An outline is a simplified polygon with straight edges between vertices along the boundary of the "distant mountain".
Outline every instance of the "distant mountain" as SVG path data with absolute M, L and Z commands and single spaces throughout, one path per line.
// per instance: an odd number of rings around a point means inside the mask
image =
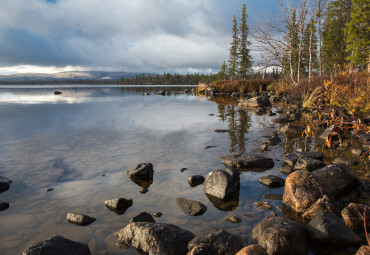
M 116 81 L 122 78 L 129 78 L 142 75 L 144 73 L 122 72 L 114 72 L 92 71 L 73 71 L 71 72 L 62 72 L 53 74 L 31 73 L 26 73 L 6 75 L 0 75 L 0 81 L 20 82 L 23 81 L 54 81 L 73 80 L 106 81 Z M 145 73 L 145 75 L 149 75 L 149 73 Z

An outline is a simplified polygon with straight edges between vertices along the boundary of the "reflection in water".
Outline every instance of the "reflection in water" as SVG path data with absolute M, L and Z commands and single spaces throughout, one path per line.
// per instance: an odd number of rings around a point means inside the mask
M 211 195 L 206 193 L 207 198 L 212 202 L 213 206 L 217 208 L 222 211 L 232 211 L 236 209 L 238 207 L 239 203 L 239 191 L 240 187 L 237 189 L 233 190 L 232 194 L 226 199 L 222 199 Z

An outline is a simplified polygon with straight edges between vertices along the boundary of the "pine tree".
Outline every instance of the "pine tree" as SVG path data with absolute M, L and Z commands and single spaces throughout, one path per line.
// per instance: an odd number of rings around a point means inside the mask
M 218 71 L 217 78 L 219 80 L 225 80 L 227 77 L 227 66 L 225 62 L 226 61 L 224 61 L 219 72 Z
M 236 78 L 237 70 L 238 51 L 239 39 L 239 30 L 237 24 L 236 16 L 234 14 L 233 18 L 232 37 L 232 41 L 230 45 L 229 62 L 229 71 L 228 75 L 231 80 L 235 79 Z
M 346 52 L 349 54 L 346 59 L 350 61 L 350 64 L 354 67 L 358 67 L 361 69 L 365 69 L 367 65 L 367 61 L 370 56 L 370 4 L 369 0 L 352 0 L 351 17 L 350 21 L 347 23 L 346 34 L 347 32 L 346 45 Z
M 246 13 L 246 4 L 243 4 L 242 13 L 240 21 L 240 26 L 239 30 L 240 32 L 239 51 L 239 69 L 238 71 L 240 78 L 245 79 L 250 70 L 251 66 L 251 58 L 250 51 L 248 47 L 249 45 L 250 47 L 250 43 L 248 40 L 249 28 L 246 20 L 248 16 Z
M 325 68 L 328 72 L 332 72 L 339 68 L 344 68 L 347 62 L 346 58 L 348 55 L 345 50 L 346 46 L 346 34 L 345 30 L 346 24 L 350 21 L 351 17 L 351 0 L 334 0 L 328 4 L 328 8 L 326 14 L 326 18 L 324 23 L 323 42 L 323 52 L 325 64 Z

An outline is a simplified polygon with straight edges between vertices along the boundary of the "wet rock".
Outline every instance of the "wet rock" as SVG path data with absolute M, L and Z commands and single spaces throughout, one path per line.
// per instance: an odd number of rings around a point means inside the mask
M 49 192 L 54 190 L 54 188 L 47 188 L 46 191 Z
M 263 210 L 271 210 L 273 208 L 268 202 L 262 201 L 257 201 L 259 202 L 254 202 L 253 204 L 255 208 Z
M 215 129 L 214 132 L 223 133 L 227 132 L 231 132 L 231 130 L 225 129 Z
M 23 255 L 67 255 L 65 254 L 74 255 L 92 255 L 87 244 L 85 244 L 73 241 L 58 235 L 55 236 L 32 245 L 23 252 Z
M 164 213 L 158 212 L 157 212 L 152 215 L 155 217 L 160 218 L 163 214 Z
M 282 117 L 280 117 L 278 118 L 272 119 L 271 121 L 275 123 L 284 123 L 293 122 L 294 120 L 294 119 Z
M 257 244 L 253 244 L 255 245 L 250 245 L 246 247 L 245 247 L 237 253 L 235 254 L 238 255 L 268 255 L 265 249 L 259 245 Z
M 282 200 L 283 196 L 284 195 L 279 194 L 271 193 L 269 194 L 265 194 L 264 197 L 265 199 L 276 200 Z
M 146 212 L 143 212 L 141 213 L 130 220 L 130 223 L 139 222 L 144 222 L 155 223 L 155 221 L 152 215 Z
M 324 153 L 320 151 L 316 151 L 314 152 L 296 152 L 296 154 L 300 157 L 306 157 L 313 158 L 318 160 L 323 161 L 324 155 Z
M 220 157 L 225 165 L 235 168 L 243 170 L 244 169 L 270 169 L 274 167 L 274 163 L 273 159 L 257 154 L 242 152 L 234 152 L 229 154 L 221 156 Z
M 59 95 L 63 93 L 60 91 L 54 91 L 54 92 L 55 95 Z
M 336 198 L 339 198 L 349 193 L 355 189 L 359 187 L 360 183 L 359 179 L 354 175 L 350 172 L 347 169 L 344 165 L 338 164 L 332 164 L 317 170 L 313 171 L 312 173 L 315 177 L 324 187 L 327 193 L 331 195 Z
M 0 193 L 1 193 L 8 190 L 10 186 L 11 185 L 7 182 L 0 182 Z
M 0 182 L 4 182 L 10 184 L 12 183 L 12 180 L 8 178 L 0 176 Z
M 357 251 L 355 255 L 369 255 L 370 253 L 370 247 L 368 246 L 362 245 L 358 251 Z
M 241 222 L 241 219 L 237 217 L 230 215 L 232 216 L 227 216 L 225 219 L 225 221 L 228 221 L 233 223 L 237 223 Z
M 232 197 L 236 190 L 239 191 L 240 185 L 240 181 L 239 172 L 234 169 L 227 168 L 224 170 L 216 170 L 209 173 L 206 177 L 204 188 L 205 193 L 214 197 L 227 200 Z
M 193 216 L 202 215 L 207 209 L 207 208 L 204 204 L 197 201 L 183 198 L 177 198 L 176 201 L 178 205 L 182 210 L 185 214 L 191 215 Z
M 193 247 L 187 254 L 188 255 L 213 255 L 217 254 L 217 248 L 212 246 L 208 244 L 202 243 L 197 246 Z
M 117 198 L 115 199 L 105 201 L 105 204 L 107 208 L 115 212 L 116 214 L 121 215 L 125 213 L 128 208 L 132 206 L 134 200 L 130 199 L 121 198 Z
M 300 255 L 306 255 L 308 251 L 308 240 L 306 231 L 303 224 L 296 222 L 280 217 L 268 217 L 263 220 L 253 229 L 252 236 L 256 240 L 258 244 L 264 248 L 268 254 Z
M 187 168 L 181 168 L 181 170 L 179 171 L 183 172 L 187 170 Z
M 139 179 L 148 181 L 153 179 L 153 172 L 154 174 L 153 165 L 150 163 L 141 163 L 131 168 L 127 171 L 128 176 L 131 178 Z
M 363 220 L 365 208 L 366 208 L 366 225 L 368 232 L 370 229 L 370 207 L 366 205 L 362 204 L 351 203 L 341 211 L 341 214 L 343 218 L 346 225 L 355 232 L 358 233 L 364 233 L 365 229 L 364 228 L 364 220 Z
M 334 214 L 326 211 L 322 211 L 317 213 L 314 217 L 307 225 L 307 229 L 309 232 L 310 238 L 314 241 L 325 244 L 338 245 L 357 245 L 361 243 L 361 238 L 357 234 L 352 231 Z
M 319 183 L 317 179 L 310 172 L 303 170 L 299 170 L 289 174 L 285 182 L 285 187 L 283 196 L 283 200 L 284 208 L 291 210 L 299 214 L 302 214 L 306 211 L 319 199 L 324 195 L 326 195 L 323 185 Z
M 341 157 L 336 157 L 333 162 L 333 163 L 338 164 L 342 164 L 347 166 L 351 166 L 359 164 L 357 163 L 359 162 L 354 159 Z
M 87 215 L 73 212 L 71 212 L 67 214 L 67 220 L 71 223 L 76 225 L 85 226 L 86 226 L 96 221 L 96 219 Z
M 210 97 L 214 96 L 215 92 L 215 89 L 210 87 L 208 87 L 205 91 L 205 96 Z
M 271 103 L 268 97 L 261 96 L 257 96 L 249 99 L 245 98 L 239 100 L 239 106 L 244 107 L 262 107 L 271 106 Z
M 293 168 L 296 170 L 305 170 L 310 171 L 310 172 L 321 168 L 327 165 L 321 161 L 314 158 L 308 157 L 300 157 L 297 161 Z
M 294 172 L 294 171 L 293 167 L 285 165 L 284 165 L 280 168 L 280 172 L 283 174 L 289 175 L 290 173 Z
M 218 228 L 209 228 L 204 231 L 198 236 L 189 242 L 188 247 L 190 251 L 195 247 L 201 244 L 207 244 L 212 246 L 217 249 L 217 254 L 222 255 L 220 254 L 227 255 L 233 255 L 243 248 L 242 240 L 239 236 L 233 235 L 226 231 L 222 229 Z
M 202 175 L 193 175 L 195 176 L 191 176 L 188 178 L 188 182 L 191 187 L 194 187 L 204 183 L 205 179 Z
M 276 135 L 264 141 L 263 142 L 263 143 L 268 145 L 269 146 L 274 146 L 280 144 L 282 142 L 280 138 L 278 138 L 280 137 Z
M 9 203 L 0 201 L 0 211 L 3 211 L 9 208 Z
M 287 135 L 295 135 L 300 136 L 303 132 L 305 129 L 304 127 L 292 125 L 291 124 L 287 124 L 289 125 L 286 125 L 280 128 L 279 131 L 286 134 Z
M 336 214 L 337 212 L 337 204 L 335 200 L 326 195 L 324 195 L 324 196 L 316 201 L 306 212 L 302 214 L 302 218 L 311 220 L 318 212 L 323 211 L 328 211 Z
M 132 247 L 142 250 L 150 255 L 163 254 L 175 255 L 180 254 L 186 254 L 188 251 L 188 243 L 194 238 L 194 234 L 188 231 L 171 224 L 157 223 L 150 223 L 139 222 L 128 224 L 126 227 L 114 233 L 114 235 L 118 240 L 118 245 L 123 248 Z
M 276 188 L 284 186 L 285 182 L 285 180 L 277 176 L 273 175 L 269 175 L 261 177 L 260 177 L 258 181 L 262 184 L 268 187 L 272 188 Z
M 299 156 L 297 154 L 293 153 L 289 154 L 288 154 L 284 156 L 283 161 L 284 159 L 284 164 L 290 166 L 290 167 L 294 167 L 294 166 L 298 160 L 299 158 Z

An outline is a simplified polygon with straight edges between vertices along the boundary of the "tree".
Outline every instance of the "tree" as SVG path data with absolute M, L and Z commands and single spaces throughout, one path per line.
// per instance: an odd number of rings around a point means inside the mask
M 324 62 L 325 68 L 329 74 L 330 73 L 338 69 L 344 68 L 347 62 L 346 59 L 348 55 L 345 50 L 346 48 L 346 34 L 345 30 L 346 24 L 350 21 L 351 17 L 351 0 L 334 0 L 329 3 L 326 14 L 326 18 L 324 22 L 323 41 L 323 48 Z
M 315 20 L 314 16 L 312 16 L 309 23 L 307 24 L 305 29 L 304 36 L 302 52 L 302 61 L 303 71 L 308 74 L 309 78 L 310 81 L 311 79 L 311 74 L 312 76 L 313 69 L 318 67 L 318 59 L 317 48 L 318 50 L 316 31 Z
M 238 51 L 239 39 L 238 34 L 239 36 L 239 30 L 237 24 L 236 16 L 234 14 L 233 18 L 232 37 L 232 41 L 230 45 L 229 62 L 229 73 L 228 75 L 231 80 L 235 79 L 236 77 L 237 69 Z
M 242 13 L 240 21 L 240 25 L 239 32 L 240 30 L 239 51 L 239 69 L 238 71 L 240 78 L 245 79 L 250 70 L 252 62 L 251 61 L 250 49 L 248 48 L 251 44 L 248 40 L 249 28 L 246 20 L 248 16 L 246 13 L 246 4 L 243 4 Z
M 358 67 L 361 69 L 365 69 L 367 65 L 367 62 L 370 57 L 370 5 L 369 0 L 352 0 L 351 15 L 351 19 L 347 24 L 346 31 L 347 35 L 346 42 L 346 51 L 348 54 L 346 60 L 350 61 L 350 65 L 354 67 Z
M 218 71 L 217 78 L 219 80 L 226 80 L 227 76 L 227 66 L 225 62 L 226 61 L 224 61 L 219 72 Z

